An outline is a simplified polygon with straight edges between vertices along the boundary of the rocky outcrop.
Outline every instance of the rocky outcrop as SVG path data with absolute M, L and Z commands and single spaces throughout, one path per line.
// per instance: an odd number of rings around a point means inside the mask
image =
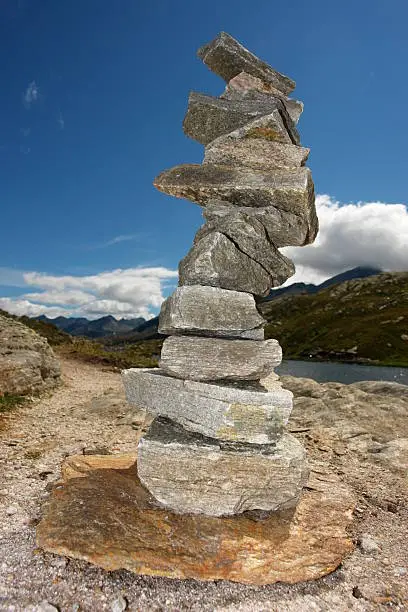
M 0 315 L 0 395 L 6 394 L 23 395 L 43 391 L 55 387 L 60 381 L 60 367 L 59 362 L 46 339 L 16 320 Z
M 197 232 L 192 248 L 179 264 L 179 288 L 164 303 L 160 316 L 159 330 L 170 335 L 164 342 L 158 372 L 129 370 L 123 374 L 128 401 L 149 411 L 157 418 L 138 446 L 138 471 L 141 482 L 161 504 L 177 512 L 218 516 L 239 514 L 251 510 L 277 512 L 296 506 L 308 472 L 304 449 L 285 430 L 292 405 L 292 396 L 273 378 L 273 369 L 281 363 L 282 351 L 277 340 L 264 341 L 263 320 L 259 317 L 254 298 L 268 295 L 271 289 L 284 283 L 295 271 L 294 264 L 278 250 L 284 246 L 299 246 L 313 242 L 318 229 L 313 184 L 310 170 L 304 166 L 309 150 L 302 147 L 296 125 L 304 105 L 286 96 L 295 87 L 292 81 L 257 58 L 229 35 L 222 33 L 197 53 L 208 67 L 228 81 L 224 93 L 218 98 L 195 92 L 191 93 L 183 125 L 185 133 L 206 147 L 203 164 L 183 164 L 162 172 L 153 184 L 165 193 L 194 202 L 202 207 L 205 223 Z M 266 377 L 272 377 L 271 388 L 263 382 Z

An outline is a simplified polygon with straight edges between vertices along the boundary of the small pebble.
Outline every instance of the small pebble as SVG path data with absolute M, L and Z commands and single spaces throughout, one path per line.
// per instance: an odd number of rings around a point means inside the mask
M 408 568 L 400 566 L 402 567 L 396 567 L 393 572 L 395 576 L 405 576 L 407 573 L 407 569 Z
M 41 603 L 36 606 L 35 611 L 36 612 L 59 612 L 58 608 L 47 601 L 43 600 Z
M 9 506 L 6 510 L 6 512 L 7 516 L 11 516 L 17 513 L 17 507 L 13 506 Z
M 111 612 L 124 612 L 127 608 L 127 602 L 125 598 L 121 595 L 120 595 L 112 602 L 111 607 Z
M 380 550 L 380 546 L 378 542 L 371 536 L 368 534 L 362 534 L 359 539 L 358 542 L 359 545 L 361 550 L 365 553 L 374 553 L 379 551 Z

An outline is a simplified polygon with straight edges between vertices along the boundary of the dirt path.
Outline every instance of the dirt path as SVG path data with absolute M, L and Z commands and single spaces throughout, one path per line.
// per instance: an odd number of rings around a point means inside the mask
M 399 485 L 393 473 L 364 462 L 355 454 L 332 454 L 338 458 L 330 464 L 341 474 L 348 468 L 348 482 L 353 486 L 360 501 L 356 513 L 356 533 L 369 532 L 378 548 L 370 551 L 359 547 L 335 573 L 315 582 L 292 586 L 247 587 L 226 582 L 208 583 L 159 579 L 134 575 L 124 571 L 105 572 L 86 563 L 44 553 L 35 546 L 35 526 L 41 515 L 41 507 L 58 477 L 61 463 L 66 456 L 78 453 L 134 451 L 145 414 L 129 409 L 125 402 L 119 374 L 95 366 L 62 359 L 64 385 L 51 395 L 20 407 L 7 418 L 7 426 L 0 431 L 0 610 L 11 611 L 97 611 L 110 610 L 117 612 L 125 609 L 147 611 L 166 610 L 211 611 L 215 610 L 286 611 L 332 610 L 341 611 L 352 610 L 406 609 L 407 554 L 404 539 L 407 535 L 406 510 L 395 508 L 382 508 L 381 501 L 364 497 L 364 488 L 368 482 L 381 479 L 381 486 L 389 497 L 392 487 L 398 492 Z M 308 453 L 327 462 L 328 452 L 320 442 L 315 444 L 308 433 Z

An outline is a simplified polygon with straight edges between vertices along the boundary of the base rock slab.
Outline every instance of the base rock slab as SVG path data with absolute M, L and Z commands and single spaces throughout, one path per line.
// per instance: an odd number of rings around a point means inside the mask
M 138 574 L 184 579 L 209 580 L 224 580 L 261 585 L 279 582 L 293 583 L 316 579 L 333 571 L 353 548 L 347 529 L 351 522 L 354 502 L 350 492 L 334 475 L 312 472 L 308 484 L 295 511 L 273 514 L 264 520 L 256 521 L 249 514 L 231 518 L 216 518 L 199 515 L 178 515 L 157 507 L 155 501 L 141 484 L 137 477 L 136 456 L 125 455 L 97 456 L 78 455 L 67 459 L 63 467 L 63 481 L 53 490 L 37 530 L 37 544 L 49 552 L 87 561 L 109 571 L 125 569 Z

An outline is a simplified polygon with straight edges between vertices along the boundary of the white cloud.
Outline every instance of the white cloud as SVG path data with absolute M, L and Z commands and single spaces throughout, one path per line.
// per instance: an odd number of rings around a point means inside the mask
M 0 298 L 0 307 L 15 314 L 27 314 L 34 316 L 44 313 L 48 316 L 84 316 L 90 318 L 97 318 L 108 314 L 118 317 L 130 318 L 142 316 L 147 319 L 155 315 L 151 309 L 157 309 L 163 301 L 163 290 L 167 283 L 173 285 L 178 272 L 162 267 L 120 269 L 87 276 L 65 276 L 49 275 L 36 272 L 27 272 L 22 275 L 27 286 L 38 287 L 40 291 L 30 291 L 17 298 Z
M 60 130 L 64 130 L 65 125 L 65 121 L 61 112 L 61 111 L 58 113 L 57 122 L 59 126 Z
M 320 195 L 315 199 L 320 225 L 319 233 L 314 244 L 303 247 L 285 247 L 281 252 L 294 261 L 297 273 L 287 281 L 286 285 L 302 281 L 317 284 L 337 274 L 357 266 L 367 266 L 379 268 L 386 271 L 399 271 L 408 269 L 408 210 L 404 204 L 388 204 L 380 202 L 354 203 L 342 205 L 327 195 Z
M 103 248 L 115 245 L 120 243 L 139 239 L 142 235 L 138 233 L 128 234 L 119 235 L 111 239 L 110 239 L 105 242 L 94 245 L 87 247 L 91 250 Z M 143 235 L 146 236 L 146 234 Z
M 35 81 L 32 81 L 27 87 L 25 92 L 23 96 L 23 102 L 26 107 L 26 108 L 30 108 L 32 103 L 38 101 L 39 97 L 39 89 Z

